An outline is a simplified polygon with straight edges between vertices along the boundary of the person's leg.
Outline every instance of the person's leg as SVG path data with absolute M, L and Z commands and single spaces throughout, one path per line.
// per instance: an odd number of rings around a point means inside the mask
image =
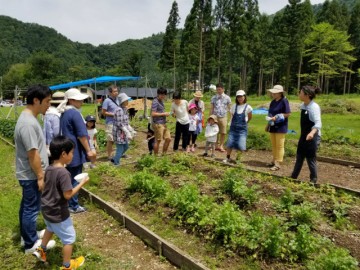
M 118 165 L 120 164 L 120 160 L 123 154 L 123 149 L 122 144 L 116 144 L 116 150 L 114 158 L 114 165 Z
M 32 248 L 35 243 L 38 239 L 36 228 L 36 224 L 38 215 L 40 210 L 41 197 L 41 193 L 39 192 L 38 187 L 37 180 L 18 180 L 22 188 L 22 197 L 20 209 L 19 214 L 20 228 L 21 236 L 24 240 L 25 246 L 25 250 Z
M 155 156 L 158 155 L 159 149 L 160 144 L 163 137 L 163 132 L 162 125 L 158 124 L 153 124 L 154 136 L 155 136 L 154 141 L 155 139 L 153 148 Z
M 215 143 L 211 143 L 211 157 L 214 157 L 215 155 Z
M 113 129 L 113 125 L 109 124 L 107 126 L 106 124 L 106 129 L 107 143 L 106 148 L 108 159 L 110 159 L 112 158 L 113 146 L 114 142 L 113 141 L 113 134 L 112 136 Z
M 307 162 L 310 172 L 310 181 L 315 184 L 317 181 L 317 176 L 318 178 L 317 171 L 317 163 L 316 156 L 314 157 L 308 157 L 306 158 Z
M 272 163 L 275 164 L 276 156 L 276 152 L 277 154 L 276 149 L 277 147 L 276 142 L 276 133 L 270 133 L 270 137 L 272 148 L 272 154 L 273 158 L 272 159 Z
M 163 154 L 165 154 L 167 152 L 169 145 L 171 141 L 171 137 L 170 132 L 164 124 L 163 132 L 163 136 L 165 140 L 164 142 L 163 149 Z
M 155 156 L 158 155 L 159 150 L 159 146 L 161 142 L 161 140 L 155 140 L 154 144 L 154 148 L 153 151 L 154 149 L 154 154 Z
M 293 171 L 291 175 L 291 178 L 296 179 L 298 178 L 298 174 L 299 175 L 303 165 L 304 159 L 306 157 L 302 156 L 304 155 L 298 154 L 296 156 L 296 161 L 294 166 Z
M 246 130 L 242 131 L 240 133 L 239 141 L 239 145 L 240 151 L 246 151 L 247 147 L 246 148 L 247 132 Z
M 178 122 L 176 122 L 175 135 L 174 143 L 173 145 L 173 149 L 174 151 L 178 150 L 178 148 L 181 136 L 181 131 L 182 131 L 181 127 L 182 125 Z
M 279 162 L 279 165 L 282 161 L 283 163 L 284 153 L 285 137 L 285 133 L 276 133 L 276 154 L 276 159 L 275 161 Z
M 210 142 L 206 141 L 205 146 L 205 151 L 203 155 L 203 156 L 207 156 L 208 155 L 208 151 L 210 144 Z
M 74 178 L 77 175 L 81 173 L 82 173 L 82 165 L 78 165 L 80 166 L 72 167 L 66 167 L 66 169 L 70 172 L 72 181 L 72 186 L 75 187 L 79 184 Z M 76 194 L 71 198 L 70 198 L 68 202 L 69 204 L 69 208 L 74 211 L 76 211 L 79 207 L 80 206 L 78 200 L 78 194 Z
M 182 128 L 181 132 L 182 134 L 181 133 L 182 139 L 182 149 L 185 150 L 186 150 L 188 144 L 189 132 L 189 124 L 184 124 L 186 125 L 181 125 L 181 130 Z

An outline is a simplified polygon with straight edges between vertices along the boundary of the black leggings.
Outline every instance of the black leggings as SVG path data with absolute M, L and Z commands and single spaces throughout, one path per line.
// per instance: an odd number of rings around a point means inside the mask
M 196 131 L 189 131 L 188 141 L 188 145 L 195 144 L 197 137 Z
M 180 139 L 182 136 L 182 149 L 185 150 L 186 150 L 187 145 L 188 141 L 189 128 L 189 124 L 187 124 L 183 125 L 178 122 L 176 122 L 176 126 L 174 143 L 173 150 L 178 150 Z

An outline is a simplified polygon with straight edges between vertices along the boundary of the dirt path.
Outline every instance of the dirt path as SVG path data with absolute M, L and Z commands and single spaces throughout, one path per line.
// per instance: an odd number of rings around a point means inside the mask
M 84 213 L 73 215 L 72 216 L 78 236 L 82 239 L 81 244 L 84 247 L 94 249 L 101 254 L 105 254 L 107 258 L 111 258 L 114 262 L 112 269 L 125 269 L 130 270 L 137 269 L 160 270 L 178 269 L 165 260 L 160 258 L 151 248 L 146 246 L 142 241 L 126 229 L 122 228 L 119 223 L 104 214 L 99 210 L 92 208 L 90 210 Z M 86 226 L 81 225 L 86 224 Z

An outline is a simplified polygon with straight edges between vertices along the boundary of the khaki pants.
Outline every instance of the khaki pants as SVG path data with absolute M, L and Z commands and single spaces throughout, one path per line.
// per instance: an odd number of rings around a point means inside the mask
M 281 162 L 283 161 L 284 153 L 285 135 L 287 134 L 283 133 L 270 133 L 270 137 L 272 146 L 272 150 L 273 158 L 275 162 Z

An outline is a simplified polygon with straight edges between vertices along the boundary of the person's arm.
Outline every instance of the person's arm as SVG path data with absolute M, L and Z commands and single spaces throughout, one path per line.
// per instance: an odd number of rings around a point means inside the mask
M 68 200 L 74 196 L 76 194 L 77 194 L 82 187 L 83 186 L 89 181 L 89 177 L 88 177 L 84 179 L 78 184 L 78 185 L 71 190 L 70 190 L 63 192 L 64 197 L 67 201 Z
M 39 191 L 42 191 L 44 187 L 44 173 L 41 164 L 41 158 L 38 149 L 32 149 L 27 152 L 28 160 L 29 158 L 29 163 L 31 168 L 35 174 L 37 178 L 37 180 Z
M 210 114 L 210 115 L 214 114 L 214 107 L 213 103 L 211 103 Z
M 114 115 L 114 113 L 108 112 L 108 106 L 109 108 L 108 104 L 108 100 L 105 100 L 102 108 L 102 114 L 106 117 L 113 117 Z
M 321 129 L 322 125 L 321 118 L 321 114 L 320 107 L 318 106 L 314 106 L 311 111 L 310 113 L 311 119 L 314 123 L 314 125 L 311 130 L 309 134 L 307 135 L 306 140 L 312 140 L 315 134 Z
M 90 158 L 94 157 L 94 153 L 91 151 L 88 139 L 88 136 L 81 136 L 83 137 L 78 137 L 78 141 L 79 140 L 81 144 L 84 148 L 89 159 L 92 159 Z
M 247 123 L 249 123 L 252 118 L 252 112 L 251 110 L 248 114 L 248 119 Z

